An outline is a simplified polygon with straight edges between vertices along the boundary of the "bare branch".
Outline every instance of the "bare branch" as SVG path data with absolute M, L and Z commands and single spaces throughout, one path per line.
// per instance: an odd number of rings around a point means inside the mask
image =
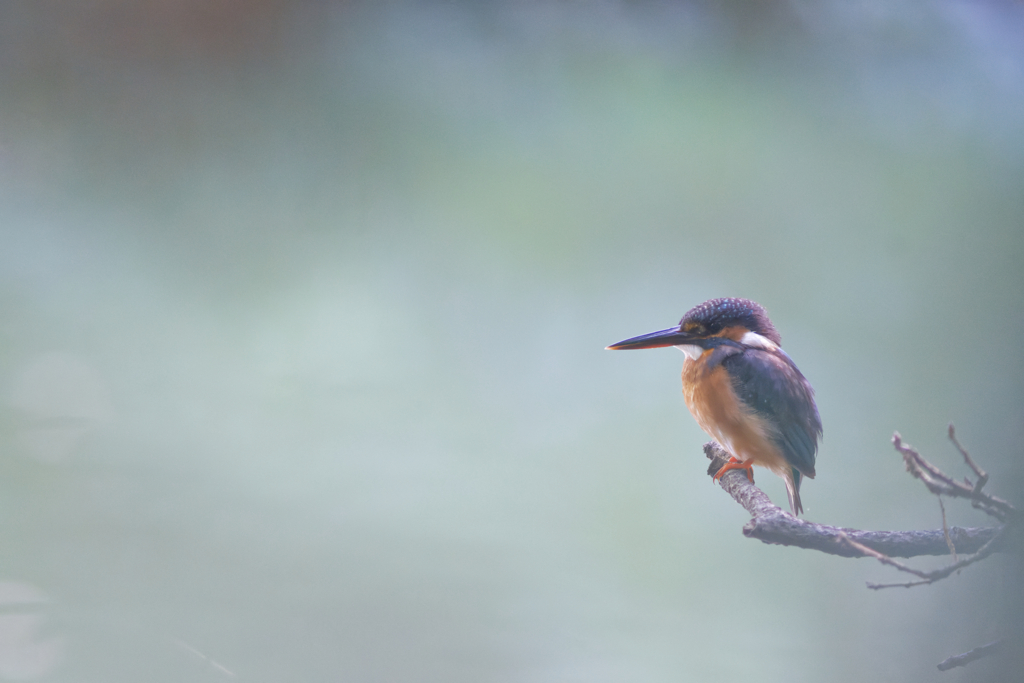
M 744 535 L 768 543 L 801 547 L 846 557 L 871 557 L 902 572 L 916 576 L 918 580 L 901 583 L 879 584 L 868 583 L 867 587 L 874 590 L 899 587 L 909 588 L 934 583 L 1011 545 L 1006 539 L 1020 518 L 1019 511 L 1006 501 L 981 491 L 988 481 L 988 474 L 978 466 L 956 438 L 954 426 L 949 424 L 948 436 L 977 478 L 976 483 L 956 481 L 926 460 L 912 447 L 903 443 L 899 433 L 894 433 L 893 444 L 903 458 L 907 470 L 938 497 L 942 520 L 942 530 L 901 532 L 883 531 L 866 531 L 816 524 L 799 519 L 778 507 L 742 473 L 728 471 L 720 479 L 721 486 L 753 516 L 743 528 Z M 999 527 L 971 528 L 948 527 L 943 495 L 950 497 L 969 499 L 972 506 L 1003 522 Z M 964 665 L 998 651 L 1002 646 L 1001 640 L 947 659 L 937 665 L 940 672 Z M 918 570 L 894 559 L 926 555 L 943 555 L 952 554 L 952 563 L 934 571 Z M 729 454 L 714 441 L 704 445 L 705 454 L 712 461 L 707 473 L 713 476 L 728 462 Z M 958 551 L 969 555 L 958 559 Z
M 1003 641 L 997 641 L 981 646 L 962 654 L 950 657 L 937 665 L 937 668 L 941 671 L 945 671 L 957 667 L 961 667 L 971 662 L 999 651 L 1003 645 Z
M 740 471 L 729 471 L 720 480 L 721 486 L 727 492 L 751 514 L 752 518 L 743 528 L 743 535 L 766 543 L 800 547 L 845 557 L 857 557 L 864 556 L 858 550 L 838 542 L 841 534 L 889 557 L 905 558 L 926 555 L 941 556 L 949 553 L 944 530 L 912 531 L 868 531 L 818 524 L 796 518 L 773 504 L 766 494 L 748 480 Z M 960 553 L 976 552 L 997 536 L 1000 528 L 963 528 L 954 526 L 948 529 L 948 536 Z M 708 442 L 704 447 L 705 453 L 710 460 L 709 474 L 715 474 L 728 459 L 729 455 L 716 442 Z M 992 544 L 992 550 L 1000 550 L 999 544 Z

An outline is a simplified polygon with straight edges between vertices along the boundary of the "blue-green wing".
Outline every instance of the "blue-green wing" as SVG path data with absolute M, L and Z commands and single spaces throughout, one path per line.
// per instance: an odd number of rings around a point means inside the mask
M 822 433 L 822 426 L 815 402 L 813 389 L 793 362 L 784 352 L 747 348 L 741 353 L 735 353 L 723 359 L 722 364 L 729 372 L 734 388 L 741 401 L 768 421 L 775 429 L 773 440 L 796 470 L 809 477 L 815 477 L 815 461 L 818 440 Z

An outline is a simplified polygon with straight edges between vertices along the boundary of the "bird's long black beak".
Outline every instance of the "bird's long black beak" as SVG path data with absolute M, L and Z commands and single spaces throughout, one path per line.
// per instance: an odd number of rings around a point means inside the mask
M 658 331 L 635 337 L 607 346 L 606 350 L 625 350 L 655 348 L 673 346 L 681 344 L 694 343 L 694 335 L 683 332 L 679 326 Z

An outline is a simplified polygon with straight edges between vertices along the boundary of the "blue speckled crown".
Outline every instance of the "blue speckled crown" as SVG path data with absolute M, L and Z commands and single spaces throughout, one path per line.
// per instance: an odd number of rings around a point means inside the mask
M 769 318 L 765 309 L 759 304 L 751 300 L 739 298 L 717 298 L 705 302 L 689 310 L 680 321 L 680 326 L 684 327 L 690 324 L 697 324 L 704 327 L 709 335 L 713 335 L 726 327 L 740 325 L 769 339 L 776 344 L 781 344 L 781 337 Z

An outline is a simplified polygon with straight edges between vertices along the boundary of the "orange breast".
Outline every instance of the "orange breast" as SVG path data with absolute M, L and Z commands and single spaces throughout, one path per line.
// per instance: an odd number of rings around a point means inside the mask
M 782 476 L 788 476 L 791 467 L 769 437 L 773 427 L 756 413 L 741 404 L 735 393 L 727 370 L 720 364 L 709 371 L 706 367 L 706 361 L 711 351 L 706 351 L 698 360 L 686 359 L 682 374 L 683 393 L 687 406 L 702 429 L 739 460 L 765 467 Z

